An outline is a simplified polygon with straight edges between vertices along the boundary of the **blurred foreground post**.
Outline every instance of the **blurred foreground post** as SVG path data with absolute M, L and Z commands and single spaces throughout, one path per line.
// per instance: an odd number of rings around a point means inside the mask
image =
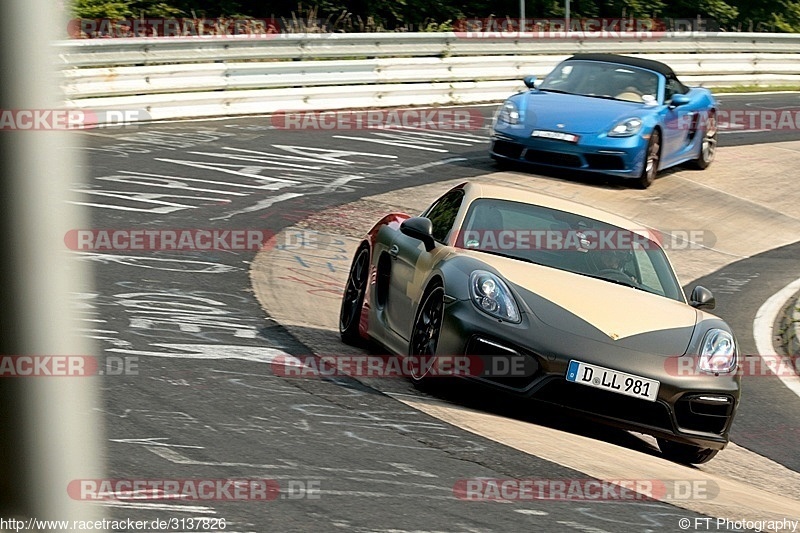
M 91 345 L 77 334 L 78 314 L 70 304 L 71 294 L 86 291 L 90 284 L 88 266 L 68 256 L 63 238 L 68 229 L 88 226 L 77 206 L 68 203 L 71 190 L 82 180 L 77 163 L 80 156 L 76 148 L 81 133 L 73 131 L 16 130 L 5 121 L 0 122 L 0 356 L 39 355 L 91 355 Z M 102 507 L 69 498 L 66 487 L 71 480 L 103 477 L 101 415 L 92 409 L 99 404 L 97 377 L 0 377 L 0 519 L 95 520 L 103 517 Z M 57 62 L 51 42 L 66 35 L 66 17 L 53 0 L 0 0 L 0 108 L 9 116 L 19 115 L 19 110 L 52 110 L 62 107 Z

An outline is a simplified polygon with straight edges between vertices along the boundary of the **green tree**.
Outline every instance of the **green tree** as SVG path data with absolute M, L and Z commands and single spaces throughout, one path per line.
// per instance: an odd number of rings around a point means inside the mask
M 626 16 L 631 17 L 643 18 L 646 17 L 653 17 L 659 14 L 665 7 L 665 3 L 660 0 L 623 0 L 619 3 L 624 6 Z
M 221 16 L 278 17 L 291 18 L 292 14 L 334 19 L 345 17 L 354 21 L 374 21 L 376 27 L 391 29 L 402 27 L 418 29 L 444 29 L 448 23 L 462 18 L 491 17 L 519 17 L 519 0 L 392 0 L 308 0 L 301 3 L 295 0 L 74 0 L 71 8 L 76 17 L 87 18 L 176 17 L 202 16 L 212 18 Z M 724 30 L 763 31 L 770 28 L 786 32 L 800 32 L 800 0 L 775 0 L 774 4 L 759 0 L 640 0 L 571 0 L 572 18 L 591 17 L 615 18 L 624 15 L 629 17 L 686 18 L 702 17 L 715 20 Z M 529 18 L 564 17 L 564 0 L 526 0 L 526 13 Z M 349 28 L 357 31 L 365 24 L 350 24 Z
M 774 23 L 776 30 L 786 32 L 800 32 L 800 1 L 785 0 L 781 0 L 778 5 L 782 7 L 781 12 L 777 13 L 773 12 L 771 22 Z
M 186 12 L 170 3 L 159 0 L 135 0 L 130 3 L 136 15 L 142 14 L 147 17 L 175 17 L 185 15 Z
M 723 0 L 700 0 L 698 7 L 700 11 L 701 15 L 705 15 L 715 20 L 719 23 L 724 25 L 732 23 L 738 18 L 739 14 L 738 8 L 727 3 Z
M 134 14 L 131 8 L 132 0 L 74 0 L 72 6 L 73 13 L 77 18 L 94 19 L 106 18 L 115 19 L 119 19 L 128 18 Z
M 79 18 L 96 19 L 104 18 L 115 20 L 141 16 L 150 17 L 172 17 L 184 15 L 184 11 L 172 4 L 161 0 L 74 0 L 72 9 L 75 16 Z

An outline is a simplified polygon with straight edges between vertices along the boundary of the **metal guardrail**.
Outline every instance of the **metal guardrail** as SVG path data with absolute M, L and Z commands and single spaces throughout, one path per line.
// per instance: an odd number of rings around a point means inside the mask
M 561 59 L 578 52 L 637 53 L 667 62 L 688 84 L 711 86 L 800 84 L 800 34 L 735 33 L 706 36 L 695 34 L 668 34 L 659 39 L 628 36 L 613 39 L 474 37 L 452 33 L 377 33 L 368 34 L 289 34 L 253 36 L 76 40 L 55 44 L 63 65 L 63 88 L 69 107 L 109 110 L 146 110 L 153 119 L 270 112 L 281 110 L 327 109 L 384 106 L 450 104 L 500 100 L 521 86 L 520 78 L 528 73 L 543 77 Z
M 403 57 L 445 57 L 511 55 L 552 55 L 585 52 L 642 53 L 800 53 L 800 34 L 722 33 L 711 35 L 696 33 L 666 33 L 661 38 L 629 36 L 614 38 L 548 38 L 478 37 L 450 32 L 432 33 L 303 34 L 283 34 L 258 36 L 139 38 L 77 40 L 57 43 L 58 52 L 65 65 L 72 67 L 89 67 L 219 61 Z

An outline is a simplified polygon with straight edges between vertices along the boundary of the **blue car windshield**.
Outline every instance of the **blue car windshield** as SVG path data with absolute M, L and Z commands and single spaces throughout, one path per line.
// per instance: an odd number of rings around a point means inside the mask
M 599 279 L 656 294 L 678 301 L 684 302 L 680 286 L 662 248 L 648 236 L 649 232 L 638 233 L 576 214 L 521 202 L 485 198 L 476 200 L 470 206 L 463 225 L 456 238 L 454 246 L 516 259 Z
M 563 62 L 553 70 L 537 88 L 540 90 L 642 103 L 658 102 L 658 75 L 650 71 L 631 66 L 597 61 L 588 61 L 572 60 Z

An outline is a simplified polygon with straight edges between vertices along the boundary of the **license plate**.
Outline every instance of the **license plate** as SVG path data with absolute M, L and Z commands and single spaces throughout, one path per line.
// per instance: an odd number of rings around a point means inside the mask
M 572 360 L 569 365 L 566 376 L 567 381 L 594 387 L 650 401 L 656 400 L 660 384 L 658 381 L 578 361 Z
M 533 137 L 537 137 L 570 142 L 577 142 L 580 136 L 572 134 L 563 132 L 543 130 L 534 130 L 531 135 Z

